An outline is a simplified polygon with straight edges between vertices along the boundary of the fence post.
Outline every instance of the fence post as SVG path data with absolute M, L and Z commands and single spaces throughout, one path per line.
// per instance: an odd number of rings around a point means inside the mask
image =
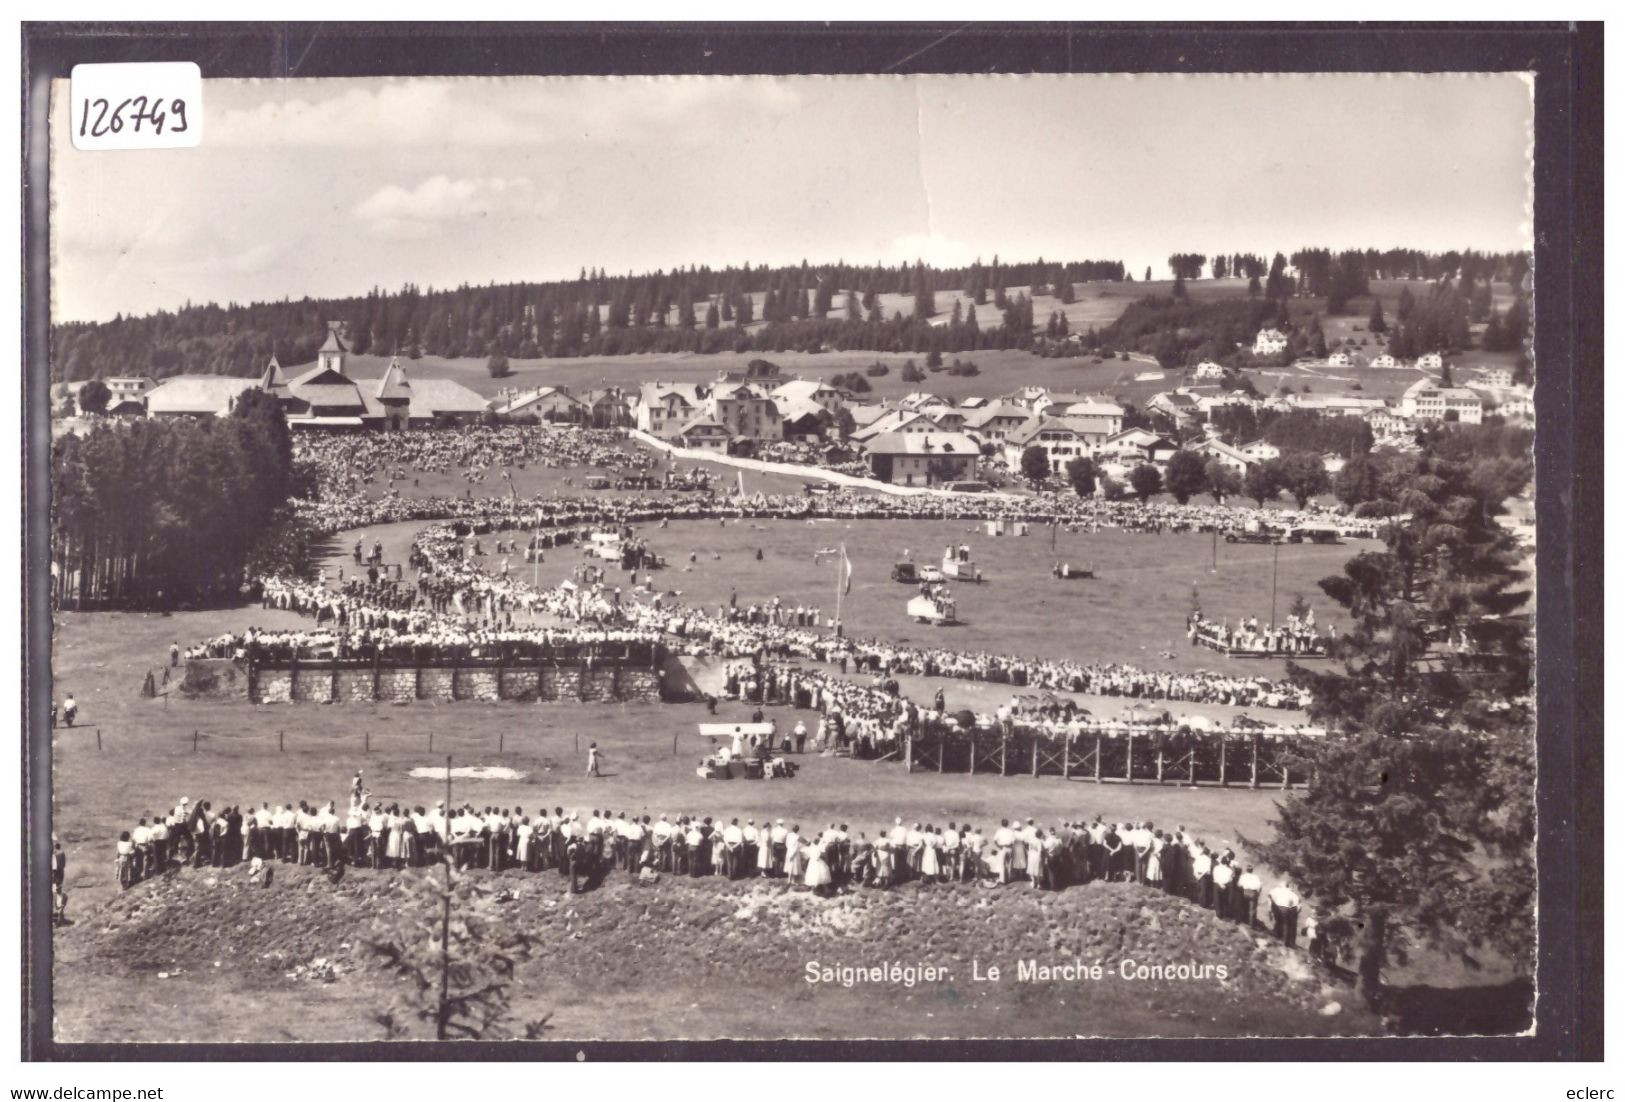
M 1008 734 L 1001 732 L 1000 776 L 1008 776 L 1007 756 L 1009 739 Z
M 279 752 L 284 752 L 284 744 L 285 732 L 280 730 L 279 731 L 278 737 L 279 739 Z
M 906 734 L 903 736 L 904 742 L 904 749 L 905 771 L 912 774 L 913 763 L 912 744 L 913 740 L 911 735 Z
M 1070 754 L 1072 743 L 1072 737 L 1069 732 L 1064 736 L 1063 753 L 1063 779 L 1070 779 Z
M 499 757 L 505 753 L 505 732 L 499 732 Z
M 101 732 L 99 726 L 96 730 L 96 737 L 97 747 L 99 752 L 103 749 Z
M 1133 731 L 1129 730 L 1127 735 L 1126 762 L 1125 776 L 1128 783 L 1133 784 L 1133 759 L 1134 737 Z
M 1290 776 L 1290 765 L 1283 765 L 1282 790 L 1290 789 L 1291 785 Z
M 433 753 L 433 732 L 431 728 L 428 734 L 428 746 L 429 752 Z
M 673 738 L 672 756 L 676 758 L 678 750 L 678 745 L 679 733 L 674 731 Z
M 938 738 L 938 770 L 939 774 L 944 773 L 948 746 L 948 739 L 946 733 L 939 733 Z
M 1194 742 L 1188 744 L 1188 784 L 1193 787 L 1196 785 L 1196 764 L 1195 747 Z
M 370 730 L 364 732 L 364 753 L 370 753 Z
M 1095 757 L 1094 780 L 1097 785 L 1102 783 L 1102 736 L 1097 733 L 1095 748 Z
M 193 747 L 192 747 L 194 754 L 198 752 L 199 732 L 194 728 L 193 739 Z
M 1163 746 L 1158 746 L 1156 761 L 1157 771 L 1157 783 L 1161 786 L 1164 782 L 1164 769 L 1165 759 Z
M 1222 788 L 1227 786 L 1227 749 L 1228 739 L 1222 731 L 1218 734 L 1219 754 L 1219 784 Z
M 1255 730 L 1251 739 L 1251 747 L 1252 751 L 1251 758 L 1250 780 L 1249 787 L 1253 789 L 1258 789 L 1258 763 L 1259 739 Z

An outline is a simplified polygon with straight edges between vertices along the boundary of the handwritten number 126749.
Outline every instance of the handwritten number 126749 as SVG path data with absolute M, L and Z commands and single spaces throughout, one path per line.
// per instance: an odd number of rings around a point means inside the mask
M 135 96 L 123 100 L 115 106 L 103 98 L 83 100 L 81 123 L 79 131 L 80 136 L 100 137 L 104 135 L 121 133 L 127 122 L 137 134 L 144 123 L 149 124 L 155 134 L 162 134 L 168 125 L 171 133 L 182 133 L 187 130 L 186 101 L 180 98 L 173 99 L 166 105 L 160 97 Z

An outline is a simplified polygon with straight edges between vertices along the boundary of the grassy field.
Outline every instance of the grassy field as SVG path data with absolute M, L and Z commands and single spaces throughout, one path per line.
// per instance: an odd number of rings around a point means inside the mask
M 713 613 L 735 593 L 740 606 L 780 599 L 834 613 L 834 566 L 814 564 L 813 551 L 844 544 L 854 565 L 851 595 L 843 597 L 843 619 L 849 634 L 910 644 L 1090 661 L 1118 661 L 1161 669 L 1222 669 L 1250 676 L 1280 676 L 1285 663 L 1272 660 L 1227 660 L 1185 643 L 1184 628 L 1194 586 L 1206 616 L 1219 619 L 1268 618 L 1275 547 L 1229 543 L 1201 534 L 1130 535 L 1113 529 L 1094 534 L 1059 532 L 1053 553 L 1047 529 L 1033 528 L 1027 537 L 990 537 L 965 521 L 748 521 L 674 522 L 667 529 L 646 525 L 638 531 L 670 565 L 654 574 L 660 590 L 678 593 L 682 602 Z M 903 609 L 914 588 L 890 580 L 891 566 L 908 552 L 916 563 L 935 565 L 949 543 L 969 545 L 986 581 L 952 585 L 962 625 L 932 628 L 913 622 Z M 1286 545 L 1279 548 L 1276 618 L 1284 619 L 1293 595 L 1303 593 L 1324 624 L 1336 609 L 1316 585 L 1363 546 L 1353 542 L 1338 546 Z M 536 568 L 511 555 L 510 571 L 549 587 L 571 576 L 583 553 L 562 547 Z M 365 538 L 383 541 L 386 562 L 402 561 L 420 524 L 409 523 L 369 528 Z M 1056 580 L 1050 568 L 1057 561 L 1094 566 L 1094 580 Z M 327 565 L 334 579 L 354 541 L 345 538 Z M 483 567 L 498 571 L 503 557 L 488 556 Z M 632 589 L 624 573 L 611 580 Z M 488 552 L 495 537 L 482 541 Z

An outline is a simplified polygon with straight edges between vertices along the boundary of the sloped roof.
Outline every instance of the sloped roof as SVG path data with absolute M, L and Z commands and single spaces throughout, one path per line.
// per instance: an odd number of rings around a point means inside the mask
M 1077 436 L 1077 430 L 1058 419 L 1050 417 L 1036 417 L 1012 430 L 1006 437 L 1006 444 L 1021 446 L 1034 439 L 1044 432 L 1061 432 L 1073 436 Z
M 702 414 L 690 420 L 675 434 L 680 437 L 692 433 L 698 433 L 702 435 L 728 435 L 726 427 L 707 415 Z
M 412 397 L 408 415 L 413 417 L 430 418 L 439 413 L 482 413 L 486 407 L 486 399 L 474 391 L 452 380 L 435 378 L 423 378 L 412 383 Z
M 1094 397 L 1084 399 L 1066 406 L 1062 411 L 1063 415 L 1070 416 L 1098 416 L 1119 417 L 1123 415 L 1123 408 L 1115 403 L 1103 398 Z
M 409 400 L 412 394 L 411 385 L 397 359 L 392 358 L 384 374 L 380 379 L 373 394 L 381 400 Z
M 835 389 L 822 379 L 792 379 L 782 383 L 772 390 L 772 394 L 774 398 L 786 401 L 797 399 L 813 400 L 813 396 L 821 392 L 838 393 Z
M 289 385 L 295 387 L 307 385 L 353 385 L 354 381 L 344 373 L 324 367 L 318 363 L 290 380 Z
M 1032 411 L 1027 407 L 1004 401 L 996 401 L 977 410 L 966 417 L 965 424 L 970 427 L 979 428 L 997 419 L 1004 418 L 1018 418 L 1024 422 L 1032 417 Z
M 347 353 L 348 349 L 338 335 L 336 328 L 330 327 L 325 341 L 318 351 L 323 352 L 334 352 Z
M 952 432 L 930 433 L 912 433 L 891 432 L 881 434 L 868 442 L 866 450 L 871 454 L 912 455 L 948 455 L 978 457 L 981 451 L 976 441 L 964 433 Z
M 826 415 L 827 411 L 815 401 L 807 397 L 791 397 L 777 403 L 782 420 L 787 422 L 799 420 L 805 417 L 810 417 L 818 418 Z
M 147 407 L 150 414 L 176 413 L 223 414 L 227 412 L 232 401 L 244 391 L 256 385 L 255 380 L 241 377 L 206 375 L 180 375 L 166 379 L 147 395 Z
M 300 399 L 313 407 L 320 407 L 342 409 L 364 409 L 366 404 L 363 400 L 359 388 L 351 383 L 346 385 L 332 384 L 296 384 L 289 388 L 293 396 Z

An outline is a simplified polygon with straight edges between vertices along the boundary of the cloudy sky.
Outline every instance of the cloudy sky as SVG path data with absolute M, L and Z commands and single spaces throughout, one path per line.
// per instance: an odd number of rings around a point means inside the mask
M 78 152 L 69 141 L 65 84 L 56 89 L 53 174 L 54 317 L 82 321 L 196 303 L 364 293 L 368 289 L 571 277 L 583 266 L 620 272 L 700 264 L 860 261 L 962 263 L 977 258 L 1123 259 L 1137 275 L 1175 251 L 1289 251 L 1297 245 L 1528 248 L 1530 87 L 1518 76 L 1222 76 L 307 80 L 207 82 L 202 147 L 150 152 Z

